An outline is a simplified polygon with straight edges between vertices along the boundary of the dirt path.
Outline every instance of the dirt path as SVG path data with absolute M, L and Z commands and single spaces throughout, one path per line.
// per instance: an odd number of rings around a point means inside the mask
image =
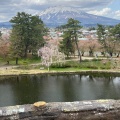
M 0 70 L 6 70 L 13 69 L 19 67 L 16 65 L 17 66 L 13 65 L 2 65 L 1 67 L 0 65 Z

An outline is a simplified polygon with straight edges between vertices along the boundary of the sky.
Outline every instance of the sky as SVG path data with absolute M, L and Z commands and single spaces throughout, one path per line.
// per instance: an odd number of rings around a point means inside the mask
M 88 13 L 94 14 L 96 15 L 103 16 L 111 18 L 119 19 L 120 21 L 120 0 L 0 0 L 0 22 L 4 22 L 9 21 L 12 17 L 16 16 L 17 12 L 25 12 L 33 15 L 38 14 L 43 10 L 47 9 L 49 7 L 60 6 L 58 5 L 76 7 Z

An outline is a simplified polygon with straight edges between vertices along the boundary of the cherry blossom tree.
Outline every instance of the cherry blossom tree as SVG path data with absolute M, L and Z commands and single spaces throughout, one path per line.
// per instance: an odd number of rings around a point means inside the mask
M 0 41 L 0 53 L 1 57 L 6 58 L 9 52 L 9 48 L 10 44 L 9 42 Z
M 86 44 L 87 47 L 89 52 L 89 56 L 93 56 L 95 51 L 101 50 L 100 49 L 100 45 L 97 40 L 93 40 L 92 39 L 88 40 L 88 42 Z
M 88 39 L 90 40 L 80 40 L 78 44 L 81 49 L 81 55 L 83 56 L 85 52 L 89 52 L 89 56 L 93 56 L 94 52 L 96 51 L 97 52 L 101 50 L 101 48 L 100 50 L 101 46 L 98 41 L 93 39 Z
M 81 55 L 84 56 L 84 53 L 87 52 L 87 46 L 86 45 L 87 41 L 85 40 L 80 40 L 78 43 L 79 48 L 81 48 Z
M 10 45 L 9 38 L 9 34 L 2 34 L 1 38 L 0 39 L 0 55 L 3 59 L 7 61 L 8 65 L 9 63 L 8 56 L 10 51 L 9 50 Z
M 48 71 L 49 70 L 49 66 L 53 63 L 57 63 L 62 62 L 65 60 L 65 55 L 63 53 L 59 52 L 58 47 L 58 46 L 53 45 L 48 43 L 48 44 L 45 45 L 45 46 L 38 50 L 38 56 L 41 57 L 42 65 L 44 65 L 48 67 Z
M 9 41 L 10 34 L 8 33 L 4 33 L 3 35 L 2 33 L 1 39 L 5 41 Z

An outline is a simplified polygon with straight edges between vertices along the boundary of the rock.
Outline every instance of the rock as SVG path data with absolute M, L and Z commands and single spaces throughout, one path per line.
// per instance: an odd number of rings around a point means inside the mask
M 66 102 L 55 102 L 47 103 L 43 101 L 40 101 L 33 104 L 21 105 L 4 107 L 0 107 L 0 120 L 39 120 L 120 120 L 120 100 L 114 100 L 110 99 L 108 100 L 98 100 L 84 101 Z
M 46 105 L 46 102 L 42 101 L 38 101 L 40 102 L 35 102 L 33 105 L 36 107 L 42 107 Z
M 40 70 L 44 70 L 44 67 L 40 67 Z

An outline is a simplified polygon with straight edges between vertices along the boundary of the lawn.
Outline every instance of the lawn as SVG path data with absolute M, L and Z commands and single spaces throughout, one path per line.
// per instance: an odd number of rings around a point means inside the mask
M 56 63 L 52 64 L 49 68 L 49 69 L 48 71 L 48 67 L 40 65 L 40 59 L 33 58 L 31 59 L 25 59 L 27 60 L 20 59 L 19 61 L 19 65 L 18 65 L 14 67 L 13 66 L 15 65 L 15 61 L 10 60 L 10 65 L 6 65 L 4 69 L 0 69 L 0 75 L 11 75 L 28 74 L 35 74 L 46 73 L 50 73 L 63 72 L 61 73 L 70 72 L 77 72 L 94 71 L 112 71 L 110 72 L 117 71 L 117 72 L 120 70 L 115 69 L 113 70 L 111 66 L 112 62 L 109 60 L 94 59 L 92 60 L 84 60 L 80 63 L 77 61 L 68 61 L 64 63 Z M 7 70 L 6 68 L 7 66 Z
M 41 62 L 40 58 L 36 57 L 32 57 L 32 58 L 23 59 L 19 58 L 18 61 L 18 65 L 27 65 L 39 63 Z M 6 65 L 7 64 L 7 60 L 5 60 L 2 58 L 0 58 L 0 65 Z M 10 59 L 9 61 L 9 65 L 16 65 L 16 63 L 15 59 Z
M 53 64 L 52 63 L 51 68 L 59 68 L 57 69 L 65 68 L 69 68 L 84 69 L 88 69 L 86 70 L 91 69 L 110 69 L 111 67 L 111 61 L 107 60 L 105 61 L 104 59 L 104 61 L 100 59 L 98 60 L 94 59 L 92 60 L 84 60 L 80 63 L 77 61 L 71 61 L 64 63 L 60 64 L 62 63 L 57 64 L 59 63 L 55 64 Z

